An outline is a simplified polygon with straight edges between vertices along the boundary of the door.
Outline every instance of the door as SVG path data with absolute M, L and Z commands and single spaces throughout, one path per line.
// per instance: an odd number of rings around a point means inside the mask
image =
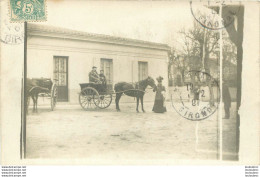
M 58 101 L 63 102 L 67 102 L 68 100 L 68 57 L 60 56 L 54 56 L 54 78 L 56 81 L 58 92 L 57 102 Z
M 139 61 L 138 64 L 138 77 L 139 81 L 146 79 L 148 76 L 148 62 L 143 62 Z

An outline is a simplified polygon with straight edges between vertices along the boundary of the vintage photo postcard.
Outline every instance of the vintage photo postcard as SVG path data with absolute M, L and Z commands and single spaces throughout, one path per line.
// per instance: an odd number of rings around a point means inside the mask
M 13 164 L 32 165 L 81 165 L 192 165 L 259 165 L 260 157 L 260 116 L 259 108 L 260 104 L 259 11 L 259 3 L 255 1 L 107 1 L 38 0 L 1 0 L 1 69 L 1 100 L 1 160 L 3 165 Z

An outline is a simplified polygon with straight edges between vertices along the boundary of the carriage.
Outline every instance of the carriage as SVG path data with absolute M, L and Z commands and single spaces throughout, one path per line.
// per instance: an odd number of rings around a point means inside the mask
M 112 101 L 112 94 L 113 92 L 109 89 L 108 88 L 106 84 L 92 83 L 81 83 L 83 84 L 79 84 L 81 88 L 81 92 L 79 94 L 79 103 L 84 110 L 90 110 L 96 107 L 102 109 L 109 107 Z
M 149 75 L 146 79 L 139 81 L 135 83 L 120 82 L 114 85 L 114 90 L 112 89 L 112 85 L 103 84 L 95 83 L 85 83 L 79 84 L 81 88 L 81 92 L 79 94 L 79 103 L 84 110 L 90 110 L 97 107 L 97 108 L 104 109 L 109 107 L 112 101 L 112 94 L 116 96 L 115 100 L 116 106 L 117 111 L 120 111 L 119 105 L 119 101 L 121 97 L 123 94 L 128 96 L 137 98 L 137 106 L 136 110 L 138 111 L 139 99 L 140 99 L 142 107 L 142 111 L 144 112 L 143 105 L 143 97 L 145 93 L 145 89 L 146 89 L 148 85 L 155 89 L 156 86 L 154 80 Z
M 43 97 L 50 99 L 50 107 L 52 111 L 54 110 L 55 106 L 56 106 L 58 93 L 57 88 L 55 81 L 57 81 L 58 80 L 54 79 L 54 83 L 50 78 L 34 78 L 30 79 L 27 79 L 28 84 L 27 88 L 28 92 L 27 91 L 28 97 L 32 97 L 34 103 L 33 108 L 33 109 L 37 111 L 37 108 L 38 96 Z M 27 104 L 29 105 L 29 99 Z

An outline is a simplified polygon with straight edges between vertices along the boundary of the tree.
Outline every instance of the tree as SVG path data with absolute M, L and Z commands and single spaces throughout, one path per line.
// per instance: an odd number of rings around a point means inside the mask
M 183 38 L 184 43 L 182 51 L 182 55 L 187 57 L 188 59 L 189 57 L 189 65 L 191 69 L 198 70 L 204 70 L 208 73 L 210 74 L 209 62 L 209 58 L 212 57 L 217 57 L 218 50 L 219 46 L 218 44 L 219 36 L 219 32 L 218 32 L 201 27 L 197 22 L 194 22 L 194 27 L 190 29 L 183 29 L 179 32 Z
M 218 43 L 219 39 L 219 32 L 217 31 L 209 30 L 206 28 L 201 27 L 198 23 L 194 21 L 193 28 L 189 29 L 183 29 L 179 32 L 182 36 L 183 38 L 184 44 L 182 48 L 182 54 L 184 58 L 188 58 L 186 62 L 190 69 L 191 70 L 203 71 L 209 74 L 210 74 L 211 70 L 210 69 L 209 62 L 210 58 L 214 58 L 218 59 L 219 53 L 219 47 Z M 211 83 L 212 82 L 207 82 L 207 85 L 209 89 L 210 93 L 210 102 L 212 106 L 214 104 L 214 100 L 213 89 Z M 195 85 L 196 83 L 194 78 L 199 76 L 192 75 L 191 74 L 191 82 Z M 206 74 L 206 79 L 209 80 L 209 78 Z

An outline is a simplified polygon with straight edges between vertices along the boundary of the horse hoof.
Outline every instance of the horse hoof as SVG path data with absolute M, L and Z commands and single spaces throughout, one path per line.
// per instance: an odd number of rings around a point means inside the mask
M 117 112 L 121 112 L 121 110 L 119 109 L 117 109 Z
M 137 113 L 139 113 L 139 110 L 136 110 Z
M 142 109 L 143 113 L 147 112 L 144 110 L 143 110 Z

